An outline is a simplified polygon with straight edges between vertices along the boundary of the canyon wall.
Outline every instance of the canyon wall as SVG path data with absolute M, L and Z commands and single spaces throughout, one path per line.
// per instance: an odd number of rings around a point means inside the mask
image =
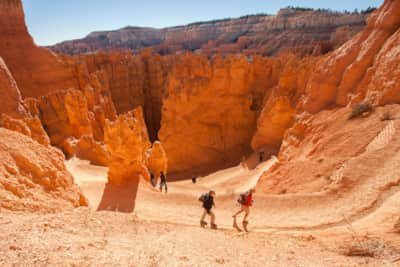
M 58 57 L 49 50 L 35 46 L 33 40 L 29 34 L 26 26 L 22 3 L 18 0 L 6 0 L 0 2 L 0 57 L 2 57 L 17 83 L 23 97 L 34 97 L 41 96 L 56 90 L 67 89 L 71 87 L 77 87 L 77 81 L 73 74 L 73 69 L 64 62 L 60 61 Z
M 18 87 L 7 66 L 4 62 L 0 56 L 0 93 L 2 97 L 2 101 L 0 107 L 0 113 L 7 113 L 14 116 L 18 117 L 22 116 L 25 112 L 22 106 L 22 99 Z
M 136 53 L 145 48 L 150 48 L 155 52 L 162 54 L 173 54 L 194 51 L 208 55 L 223 55 L 240 53 L 270 56 L 289 51 L 301 55 L 317 55 L 325 53 L 342 44 L 363 28 L 368 14 L 360 14 L 356 13 L 348 14 L 322 10 L 304 10 L 287 8 L 279 11 L 277 15 L 263 15 L 247 16 L 237 19 L 229 19 L 195 23 L 184 26 L 180 26 L 161 29 L 133 27 L 128 27 L 114 31 L 95 32 L 80 40 L 67 41 L 56 45 L 50 48 L 59 53 L 74 54 L 91 53 L 101 51 L 111 51 L 121 49 L 129 49 Z
M 373 175 L 380 168 L 387 170 L 387 161 L 398 152 L 396 134 L 398 127 L 400 96 L 399 74 L 400 70 L 400 0 L 386 0 L 379 10 L 370 16 L 366 29 L 330 55 L 318 59 L 305 84 L 302 97 L 295 103 L 296 113 L 289 129 L 285 131 L 279 155 L 280 163 L 273 167 L 273 171 L 264 175 L 258 186 L 268 193 L 290 193 L 326 191 L 333 193 L 345 190 Z M 370 103 L 372 108 L 367 112 L 359 112 L 358 117 L 350 120 L 350 115 L 357 111 L 357 103 Z M 264 130 L 259 130 L 257 134 L 262 136 Z
M 1 88 L 10 100 L 3 108 L 2 125 L 31 137 L 47 147 L 50 143 L 62 150 L 67 157 L 78 156 L 100 165 L 110 165 L 116 157 L 110 142 L 110 131 L 106 141 L 104 137 L 116 120 L 129 121 L 126 114 L 139 107 L 143 107 L 143 119 L 150 139 L 139 143 L 145 145 L 160 140 L 166 156 L 161 156 L 157 166 L 146 166 L 157 171 L 168 168 L 169 174 L 188 173 L 202 174 L 229 165 L 236 164 L 243 156 L 260 149 L 267 150 L 269 155 L 278 153 L 287 131 L 308 113 L 316 113 L 323 110 L 367 100 L 379 105 L 398 102 L 397 64 L 398 60 L 398 14 L 394 14 L 398 1 L 387 1 L 380 11 L 371 15 L 366 29 L 338 49 L 325 56 L 307 57 L 286 52 L 271 58 L 243 55 L 210 56 L 193 53 L 162 56 L 149 49 L 142 50 L 140 54 L 134 55 L 129 52 L 115 52 L 73 56 L 55 56 L 45 49 L 36 47 L 26 30 L 20 1 L 8 1 L 3 3 L 5 9 L 9 9 L 11 18 L 0 20 L 14 44 L 11 50 L 1 50 L 5 56 L 0 79 L 6 85 Z M 298 31 L 302 28 L 333 28 L 363 24 L 364 15 L 330 13 L 326 18 L 317 12 L 300 13 L 292 10 L 283 10 L 275 17 L 249 17 L 244 20 L 264 21 L 265 30 Z M 236 21 L 223 21 L 218 24 L 233 27 L 228 33 L 236 32 Z M 129 131 L 131 123 L 121 123 L 120 132 Z M 51 67 L 51 72 L 35 67 L 35 64 Z M 28 87 L 26 72 L 33 68 Z M 342 42 L 351 35 L 341 34 Z M 19 56 L 28 53 L 26 62 Z M 146 155 L 139 161 L 146 165 Z M 315 50 L 320 48 L 319 44 L 313 43 Z M 11 44 L 4 38 L 3 45 Z M 251 24 L 243 27 L 256 27 Z

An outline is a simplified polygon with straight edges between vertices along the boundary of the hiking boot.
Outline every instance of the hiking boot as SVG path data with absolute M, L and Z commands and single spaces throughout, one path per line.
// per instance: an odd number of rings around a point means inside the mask
M 243 221 L 242 225 L 243 223 L 243 229 L 247 232 L 248 232 L 247 225 L 248 225 L 248 221 Z
M 204 228 L 206 225 L 207 227 L 207 222 L 203 221 L 200 221 L 200 226 Z
M 217 225 L 215 224 L 211 224 L 211 229 L 215 229 L 214 230 L 218 229 Z

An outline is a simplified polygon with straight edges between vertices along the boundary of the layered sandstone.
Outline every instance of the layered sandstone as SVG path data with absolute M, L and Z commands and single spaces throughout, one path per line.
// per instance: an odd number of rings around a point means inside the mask
M 321 10 L 300 10 L 288 8 L 282 10 L 276 15 L 263 15 L 247 16 L 236 19 L 229 19 L 195 23 L 183 26 L 160 29 L 133 27 L 128 27 L 115 31 L 93 32 L 83 39 L 63 42 L 52 47 L 53 50 L 60 53 L 75 54 L 89 53 L 104 50 L 129 49 L 136 52 L 149 46 L 156 52 L 163 54 L 172 54 L 193 51 L 209 55 L 214 54 L 222 55 L 240 53 L 266 55 L 276 55 L 283 51 L 291 51 L 303 55 L 326 53 L 344 42 L 364 28 L 367 14 L 347 14 Z
M 0 108 L 0 114 L 5 113 L 13 116 L 20 117 L 24 115 L 25 111 L 22 106 L 22 99 L 18 87 L 7 66 L 4 62 L 0 56 L 0 93 L 2 97 Z
M 210 62 L 206 57 L 188 54 L 177 58 L 170 73 L 167 86 L 167 96 L 164 100 L 160 132 L 159 137 L 167 153 L 170 172 L 182 172 L 192 170 L 202 171 L 205 166 L 210 169 L 234 162 L 242 155 L 250 152 L 250 141 L 256 125 L 256 111 L 252 109 L 252 68 L 245 57 L 216 58 Z
M 253 150 L 263 149 L 271 153 L 276 154 L 280 147 L 282 140 L 287 129 L 292 126 L 297 113 L 303 112 L 297 109 L 299 103 L 304 96 L 304 89 L 318 59 L 319 58 L 308 58 L 302 59 L 292 56 L 287 56 L 281 59 L 285 62 L 282 67 L 276 82 L 270 86 L 269 92 L 265 97 L 263 106 L 257 121 L 257 128 L 252 139 L 252 146 Z M 280 70 L 276 68 L 275 71 Z
M 291 94 L 298 97 L 291 97 L 290 106 L 287 100 L 280 100 L 282 105 L 285 101 L 287 107 L 275 106 L 270 99 L 264 108 L 258 123 L 258 129 L 253 139 L 253 148 L 271 144 L 271 134 L 280 129 L 281 138 L 286 129 L 291 126 L 295 115 L 304 112 L 315 114 L 326 109 L 357 103 L 363 101 L 378 105 L 400 103 L 399 71 L 398 62 L 400 62 L 399 44 L 400 12 L 400 1 L 385 1 L 384 5 L 376 12 L 370 16 L 366 29 L 338 49 L 327 56 L 322 57 L 308 67 L 303 64 L 294 69 L 294 80 L 298 83 L 289 87 L 297 89 Z M 276 113 L 274 107 L 284 111 L 281 118 L 277 120 L 282 125 L 277 125 L 272 119 Z M 281 142 L 275 142 L 278 146 Z
M 74 182 L 73 177 L 67 171 L 64 165 L 64 157 L 59 151 L 53 148 L 42 146 L 28 137 L 15 132 L 0 128 L 0 209 L 18 211 L 55 211 L 87 205 L 87 202 Z
M 369 18 L 367 28 L 351 40 L 328 56 L 320 60 L 317 65 L 318 67 L 313 73 L 310 78 L 306 88 L 306 96 L 303 107 L 306 111 L 314 113 L 331 106 L 338 105 L 343 106 L 350 102 L 365 100 L 380 104 L 396 103 L 400 100 L 399 95 L 400 88 L 399 85 L 399 72 L 398 63 L 400 59 L 399 47 L 400 1 L 385 1 L 383 6 Z
M 396 135 L 398 128 L 400 93 L 399 81 L 400 43 L 399 33 L 400 25 L 400 0 L 387 0 L 369 19 L 367 29 L 328 56 L 317 60 L 314 71 L 309 75 L 300 98 L 295 104 L 296 110 L 292 125 L 285 133 L 279 154 L 280 162 L 271 173 L 265 175 L 260 184 L 264 191 L 276 193 L 290 193 L 326 191 L 333 192 L 347 190 L 375 174 L 376 170 L 388 168 L 385 159 L 396 158 L 398 142 Z M 371 103 L 374 108 L 372 112 L 349 121 L 350 115 L 356 107 L 354 103 Z M 264 139 L 263 143 L 268 144 L 265 132 L 259 129 L 256 140 Z M 376 179 L 383 177 L 387 176 L 378 175 Z
M 149 149 L 151 145 L 148 138 L 147 131 L 144 122 L 142 109 L 138 108 L 128 113 L 121 115 L 113 122 L 107 120 L 105 130 L 105 143 L 110 154 L 110 159 L 108 177 L 110 184 L 120 185 L 132 181 L 138 181 L 140 174 L 149 180 L 147 169 L 145 165 L 145 152 Z

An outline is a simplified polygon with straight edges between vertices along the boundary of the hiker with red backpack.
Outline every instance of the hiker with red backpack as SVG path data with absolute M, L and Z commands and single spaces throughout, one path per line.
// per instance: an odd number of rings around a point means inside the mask
M 245 214 L 243 218 L 243 227 L 247 232 L 247 227 L 248 223 L 247 219 L 249 215 L 250 211 L 250 207 L 252 206 L 253 200 L 253 194 L 255 193 L 255 189 L 253 188 L 246 192 L 241 194 L 240 195 L 239 199 L 236 201 L 241 205 L 241 209 L 232 216 L 234 220 L 233 226 L 237 229 L 236 217 L 241 213 L 244 212 Z
M 205 227 L 207 224 L 208 223 L 204 221 L 207 214 L 208 215 L 211 217 L 211 229 L 217 229 L 217 225 L 215 223 L 215 214 L 211 211 L 213 207 L 215 207 L 214 199 L 216 195 L 216 193 L 212 190 L 207 193 L 202 194 L 199 199 L 200 202 L 202 202 L 202 206 L 204 209 L 204 211 L 201 217 L 200 224 L 201 227 Z

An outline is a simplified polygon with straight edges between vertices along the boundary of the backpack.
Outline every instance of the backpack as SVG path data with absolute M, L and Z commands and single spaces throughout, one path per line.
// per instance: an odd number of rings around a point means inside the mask
M 208 198 L 209 198 L 208 193 L 206 193 L 202 194 L 199 198 L 199 201 L 204 203 Z
M 239 204 L 244 205 L 246 203 L 246 199 L 248 195 L 247 191 L 246 193 L 242 193 L 240 194 L 238 199 L 237 200 L 237 201 Z

